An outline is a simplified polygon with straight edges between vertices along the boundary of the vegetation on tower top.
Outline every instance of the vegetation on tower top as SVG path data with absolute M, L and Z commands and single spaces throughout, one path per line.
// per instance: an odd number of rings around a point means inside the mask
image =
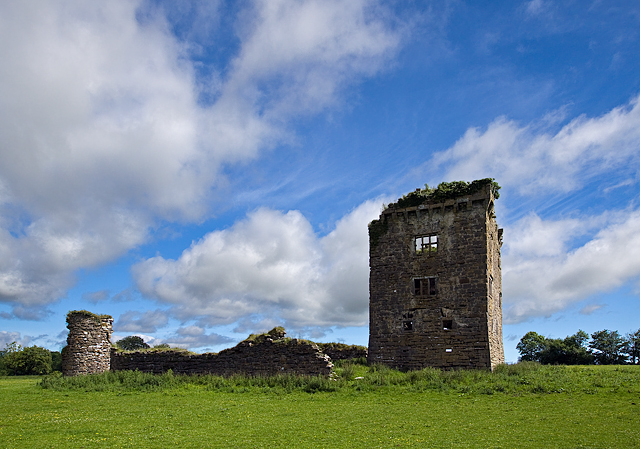
M 109 319 L 113 317 L 105 314 L 99 315 L 93 313 L 86 310 L 72 310 L 74 311 L 69 311 L 67 315 L 66 322 L 69 323 L 70 319 L 75 316 L 79 316 L 89 318 L 96 322 L 98 324 L 100 324 L 102 319 Z
M 435 188 L 430 188 L 426 183 L 423 189 L 419 188 L 405 195 L 394 203 L 389 204 L 386 208 L 394 207 L 399 208 L 413 207 L 428 202 L 442 202 L 448 199 L 453 199 L 462 196 L 472 195 L 482 190 L 485 186 L 490 185 L 495 198 L 498 199 L 500 187 L 498 183 L 492 178 L 483 178 L 485 179 L 475 180 L 470 183 L 464 181 L 442 182 Z

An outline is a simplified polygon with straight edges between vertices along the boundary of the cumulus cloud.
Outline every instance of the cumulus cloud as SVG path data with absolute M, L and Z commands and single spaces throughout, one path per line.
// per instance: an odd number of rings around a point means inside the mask
M 204 328 L 194 325 L 178 328 L 175 334 L 163 340 L 163 343 L 166 343 L 173 347 L 192 348 L 205 348 L 205 350 L 210 351 L 211 347 L 230 343 L 234 341 L 227 337 L 214 333 L 207 334 Z
M 168 315 L 166 311 L 157 309 L 153 311 L 149 310 L 144 312 L 132 311 L 128 311 L 120 315 L 118 319 L 114 324 L 114 330 L 120 332 L 132 332 L 151 333 L 156 332 L 158 328 L 162 328 L 168 324 Z
M 514 188 L 523 193 L 556 192 L 569 192 L 580 188 L 595 176 L 625 167 L 639 167 L 640 157 L 640 97 L 636 97 L 626 105 L 618 107 L 599 117 L 591 118 L 581 116 L 572 120 L 555 133 L 544 131 L 533 125 L 522 126 L 515 122 L 502 117 L 495 120 L 483 131 L 478 128 L 471 128 L 450 148 L 436 155 L 428 163 L 430 167 L 437 167 L 445 171 L 445 179 L 478 179 L 488 175 L 499 178 L 501 185 Z
M 315 235 L 310 224 L 299 211 L 290 211 L 285 213 L 264 208 L 255 211 L 229 229 L 210 233 L 184 251 L 176 261 L 157 256 L 133 266 L 133 274 L 138 287 L 143 294 L 173 305 L 172 313 L 184 320 L 195 318 L 209 325 L 231 323 L 241 320 L 243 329 L 248 329 L 256 317 L 269 319 L 269 324 L 283 319 L 287 325 L 297 330 L 306 326 L 366 325 L 368 313 L 368 244 L 367 223 L 379 215 L 381 202 L 368 200 L 338 222 L 331 233 L 321 238 Z
M 625 283 L 640 279 L 640 256 L 632 249 L 640 246 L 640 211 L 632 210 L 567 220 L 542 220 L 534 215 L 523 218 L 505 231 L 514 236 L 513 244 L 506 240 L 503 261 L 504 318 L 506 323 L 517 323 L 533 316 L 548 316 L 590 296 L 620 287 Z M 573 249 L 567 244 L 570 240 L 591 231 L 586 242 Z M 583 313 L 590 313 L 602 306 L 583 308 Z M 594 222 L 597 227 L 593 229 Z
M 33 339 L 33 337 L 27 336 L 22 336 L 20 332 L 16 332 L 0 331 L 0 350 L 4 350 L 8 344 L 15 342 L 20 345 L 24 347 L 29 346 Z
M 295 114 L 315 113 L 337 102 L 342 87 L 379 69 L 399 43 L 399 35 L 373 3 L 359 0 L 307 1 L 297 2 L 277 1 L 248 3 L 243 15 L 249 22 L 240 30 L 238 54 L 231 56 L 229 66 L 214 68 L 225 76 L 205 86 L 195 79 L 193 63 L 187 58 L 196 48 L 187 40 L 210 35 L 200 22 L 192 24 L 194 33 L 185 32 L 177 39 L 163 15 L 149 2 L 87 2 L 77 1 L 3 2 L 0 10 L 0 120 L 0 301 L 14 306 L 13 315 L 22 319 L 42 319 L 45 306 L 63 295 L 73 283 L 75 270 L 104 264 L 147 241 L 150 230 L 160 220 L 192 222 L 208 217 L 211 191 L 216 187 L 222 165 L 254 158 L 263 149 L 287 140 L 286 121 Z M 201 105 L 197 100 L 201 89 L 214 89 L 211 104 Z M 218 11 L 214 6 L 207 11 L 214 18 Z

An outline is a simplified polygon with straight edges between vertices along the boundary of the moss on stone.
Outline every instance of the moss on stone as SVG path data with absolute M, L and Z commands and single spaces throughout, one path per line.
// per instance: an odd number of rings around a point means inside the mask
M 109 315 L 104 314 L 100 315 L 95 314 L 86 310 L 72 310 L 74 311 L 69 311 L 67 315 L 66 322 L 69 323 L 72 317 L 85 317 L 91 319 L 99 325 L 103 319 L 111 319 L 113 318 Z
M 161 353 L 168 352 L 184 354 L 191 355 L 196 354 L 196 353 L 183 348 L 176 347 L 162 348 L 153 348 L 153 347 L 141 349 L 131 350 L 125 350 L 118 347 L 112 344 L 111 348 L 115 350 L 115 352 L 124 354 L 135 353 Z
M 332 349 L 340 351 L 357 349 L 358 350 L 367 350 L 367 346 L 355 345 L 347 345 L 349 344 L 330 342 L 332 343 L 316 343 L 321 350 L 326 349 Z
M 370 246 L 374 248 L 378 245 L 380 237 L 382 237 L 388 230 L 388 225 L 385 219 L 376 219 L 369 223 L 368 227 Z

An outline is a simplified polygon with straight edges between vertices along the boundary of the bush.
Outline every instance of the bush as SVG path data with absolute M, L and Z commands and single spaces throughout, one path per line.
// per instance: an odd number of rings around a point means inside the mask
M 3 374 L 10 375 L 40 375 L 52 373 L 52 357 L 50 351 L 41 347 L 35 346 L 23 348 L 15 342 L 7 344 L 7 348 L 2 352 L 2 365 L 1 370 Z

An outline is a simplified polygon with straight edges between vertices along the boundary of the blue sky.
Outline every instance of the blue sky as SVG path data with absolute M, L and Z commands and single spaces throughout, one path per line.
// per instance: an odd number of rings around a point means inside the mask
M 590 333 L 607 328 L 625 333 L 639 328 L 640 251 L 640 4 L 634 1 L 406 2 L 360 0 L 220 2 L 131 1 L 125 2 L 3 2 L 0 6 L 0 229 L 0 346 L 11 341 L 60 349 L 65 342 L 65 315 L 69 310 L 85 309 L 114 316 L 114 340 L 136 333 L 152 344 L 164 342 L 201 351 L 219 351 L 256 332 L 283 324 L 291 336 L 366 345 L 368 337 L 368 222 L 379 215 L 382 205 L 426 183 L 494 177 L 502 187 L 496 215 L 504 230 L 503 269 L 505 354 L 507 361 L 517 361 L 516 343 L 530 329 L 550 337 L 564 337 L 582 329 Z

